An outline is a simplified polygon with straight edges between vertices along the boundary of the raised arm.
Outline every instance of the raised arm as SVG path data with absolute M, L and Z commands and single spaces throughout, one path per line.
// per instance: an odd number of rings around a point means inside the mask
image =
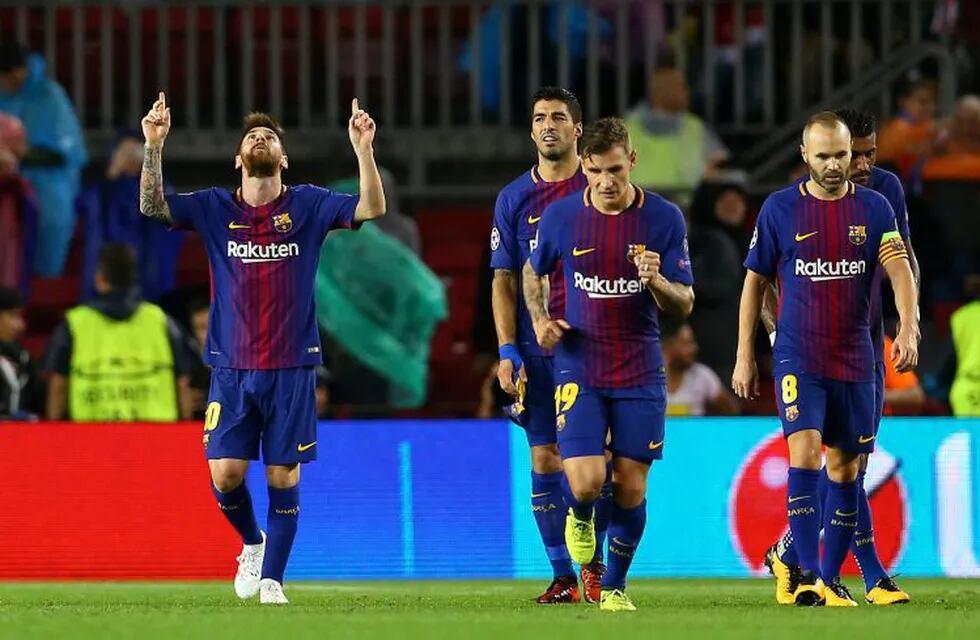
M 354 222 L 361 222 L 385 216 L 386 211 L 386 203 L 380 174 L 374 157 L 373 142 L 376 130 L 376 124 L 366 111 L 360 109 L 358 99 L 352 100 L 352 113 L 349 122 L 349 137 L 358 160 L 359 174 L 359 201 L 354 214 Z
M 165 93 L 161 91 L 157 100 L 141 123 L 145 139 L 144 156 L 140 184 L 140 210 L 143 215 L 160 221 L 171 226 L 173 222 L 169 207 L 164 197 L 164 188 L 162 172 L 162 147 L 171 127 L 170 110 L 166 105 Z
M 637 267 L 640 280 L 652 294 L 659 308 L 665 312 L 683 318 L 689 316 L 693 308 L 694 300 L 694 292 L 692 287 L 684 283 L 670 281 L 660 272 L 661 260 L 660 254 L 650 251 L 646 251 L 634 257 L 634 262 Z

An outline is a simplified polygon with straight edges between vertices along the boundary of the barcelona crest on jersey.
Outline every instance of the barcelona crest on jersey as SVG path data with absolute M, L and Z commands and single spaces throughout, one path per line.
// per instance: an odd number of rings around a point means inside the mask
M 867 238 L 866 229 L 866 225 L 849 225 L 849 229 L 848 238 L 851 243 L 855 245 L 863 245 Z
M 273 217 L 273 224 L 276 231 L 281 233 L 285 233 L 291 230 L 293 224 L 288 212 L 281 214 Z

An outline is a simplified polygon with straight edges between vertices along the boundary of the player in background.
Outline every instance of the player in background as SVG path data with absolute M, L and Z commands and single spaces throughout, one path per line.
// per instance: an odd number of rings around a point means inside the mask
M 607 477 L 605 456 L 607 431 L 611 434 L 613 501 L 608 532 L 608 567 L 601 584 L 600 610 L 633 611 L 635 607 L 626 593 L 626 576 L 645 527 L 647 478 L 652 461 L 662 457 L 666 406 L 666 376 L 659 341 L 659 311 L 685 317 L 691 313 L 694 298 L 683 214 L 676 205 L 630 184 L 630 172 L 637 160 L 623 119 L 606 117 L 587 128 L 581 142 L 582 165 L 589 184 L 586 190 L 555 202 L 545 210 L 538 232 L 538 244 L 524 268 L 524 295 L 539 345 L 555 351 L 555 404 L 559 447 L 569 487 L 565 537 L 572 560 L 582 563 L 592 558 L 596 545 L 595 506 Z M 545 277 L 558 267 L 563 270 L 566 301 L 563 317 L 548 313 Z
M 242 181 L 234 192 L 217 188 L 164 197 L 161 158 L 163 145 L 170 129 L 170 113 L 163 92 L 141 123 L 146 141 L 140 196 L 141 213 L 171 226 L 197 230 L 203 237 L 210 262 L 212 297 L 205 357 L 213 372 L 204 426 L 204 443 L 217 505 L 244 541 L 234 587 L 240 599 L 260 595 L 261 603 L 284 604 L 283 576 L 298 524 L 300 464 L 316 459 L 316 367 L 322 359 L 315 313 L 314 284 L 321 244 L 328 232 L 384 215 L 385 200 L 372 146 L 376 129 L 373 119 L 353 100 L 348 134 L 359 164 L 360 197 L 343 195 L 310 185 L 285 186 L 281 174 L 288 165 L 280 125 L 269 115 L 254 113 L 245 118 L 243 134 L 234 160 Z M 249 460 L 257 460 L 261 447 L 270 497 L 266 534 L 258 528 L 245 478 Z
M 851 181 L 874 190 L 883 195 L 894 210 L 899 233 L 905 243 L 917 290 L 920 282 L 919 268 L 910 240 L 908 217 L 904 192 L 900 179 L 895 174 L 875 166 L 877 145 L 875 116 L 869 112 L 842 108 L 836 112 L 851 132 L 852 140 L 852 152 L 849 175 Z M 858 524 L 851 547 L 865 583 L 867 603 L 877 605 L 886 605 L 909 602 L 909 595 L 899 588 L 885 570 L 878 555 L 875 543 L 870 503 L 864 485 L 869 456 L 861 454 L 858 480 L 859 500 Z M 876 403 L 875 412 L 875 435 L 877 432 L 883 410 L 885 373 L 884 334 L 880 289 L 883 272 L 881 268 L 876 268 L 871 303 L 871 333 L 875 356 Z M 790 573 L 799 563 L 792 541 L 792 531 L 787 530 L 782 539 L 767 551 L 766 564 L 777 581 L 777 603 L 788 604 L 793 601 L 788 589 Z M 774 343 L 778 294 L 773 286 L 766 290 L 761 320 Z M 820 504 L 826 498 L 827 482 L 826 468 L 822 468 L 818 488 Z
M 491 236 L 492 304 L 499 347 L 498 379 L 503 390 L 517 398 L 510 415 L 524 428 L 530 446 L 532 467 L 531 508 L 553 570 L 553 582 L 536 600 L 540 604 L 579 602 L 578 582 L 564 540 L 564 515 L 566 509 L 562 495 L 562 466 L 556 438 L 552 353 L 538 346 L 521 292 L 521 269 L 535 247 L 537 231 L 544 209 L 554 201 L 585 188 L 586 180 L 580 169 L 577 144 L 582 132 L 582 110 L 577 98 L 568 90 L 546 86 L 534 94 L 531 100 L 531 138 L 537 150 L 537 164 L 502 189 L 497 198 Z M 601 547 L 590 562 L 581 566 L 582 585 L 586 601 L 597 602 L 604 568 Z M 551 309 L 563 309 L 564 291 L 560 271 L 556 271 L 551 280 Z M 597 528 L 604 532 L 608 516 L 611 488 L 607 485 L 600 507 Z
M 769 195 L 760 213 L 745 264 L 747 271 L 740 305 L 738 353 L 732 384 L 738 396 L 747 400 L 758 396 L 758 376 L 753 347 L 764 291 L 775 276 L 779 279 L 781 296 L 774 349 L 777 401 L 790 455 L 787 513 L 801 568 L 791 572 L 789 590 L 796 605 L 858 606 L 839 579 L 839 572 L 857 526 L 859 457 L 873 450 L 875 435 L 875 369 L 870 327 L 870 304 L 875 294 L 875 264 L 883 265 L 894 290 L 902 325 L 890 355 L 901 372 L 913 368 L 917 362 L 918 326 L 916 315 L 916 287 L 892 208 L 881 194 L 846 180 L 851 158 L 851 133 L 834 112 L 821 112 L 811 117 L 803 131 L 801 152 L 811 178 Z M 822 504 L 818 496 L 822 446 L 826 446 L 827 496 Z M 819 534 L 822 527 L 825 534 L 824 558 L 819 562 Z

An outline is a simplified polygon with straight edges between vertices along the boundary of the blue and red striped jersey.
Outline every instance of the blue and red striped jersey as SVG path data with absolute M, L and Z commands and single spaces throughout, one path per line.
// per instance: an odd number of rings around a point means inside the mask
M 274 369 L 318 365 L 322 359 L 315 309 L 314 289 L 321 244 L 329 230 L 351 227 L 358 198 L 310 185 L 285 188 L 280 196 L 267 204 L 255 207 L 248 205 L 235 193 L 217 188 L 166 196 L 175 226 L 195 230 L 203 237 L 209 260 L 211 279 L 211 302 L 205 360 L 213 366 L 243 369 Z
M 551 182 L 542 180 L 536 165 L 502 189 L 498 195 L 495 208 L 494 225 L 491 231 L 491 269 L 503 269 L 518 272 L 517 303 L 517 346 L 524 357 L 531 356 L 550 355 L 549 351 L 543 349 L 537 344 L 532 324 L 522 293 L 522 268 L 535 248 L 537 231 L 543 213 L 550 204 L 573 193 L 579 192 L 587 186 L 587 181 L 580 170 L 566 180 Z M 562 274 L 559 267 L 550 277 L 550 289 L 549 310 L 559 315 L 563 313 L 565 296 Z
M 868 188 L 872 189 L 883 195 L 891 206 L 896 218 L 897 229 L 904 242 L 908 244 L 910 235 L 907 209 L 904 190 L 900 180 L 894 173 L 878 167 L 872 167 Z M 884 334 L 882 301 L 880 293 L 883 276 L 883 269 L 879 266 L 875 269 L 873 289 L 874 292 L 871 299 L 870 320 L 872 343 L 874 349 L 876 362 L 880 363 L 884 362 Z M 797 180 L 797 184 L 805 183 L 810 176 L 804 176 Z
M 874 356 L 870 328 L 871 298 L 878 293 L 874 286 L 874 275 L 877 265 L 908 257 L 891 206 L 879 192 L 848 182 L 846 195 L 835 201 L 820 200 L 810 194 L 805 183 L 795 184 L 772 194 L 763 202 L 744 267 L 765 276 L 778 278 L 780 293 L 774 360 L 777 367 L 795 367 L 809 374 L 844 381 L 871 381 L 874 377 Z
M 538 231 L 538 244 L 531 258 L 532 269 L 539 275 L 550 273 L 560 261 L 565 275 L 566 307 L 564 317 L 572 327 L 555 350 L 557 372 L 568 372 L 595 388 L 631 388 L 662 381 L 665 375 L 659 337 L 659 311 L 652 294 L 641 282 L 630 252 L 640 249 L 660 253 L 660 271 L 668 281 L 693 285 L 684 218 L 678 207 L 658 195 L 637 188 L 634 202 L 618 215 L 603 214 L 594 207 L 588 189 L 558 201 L 547 209 Z

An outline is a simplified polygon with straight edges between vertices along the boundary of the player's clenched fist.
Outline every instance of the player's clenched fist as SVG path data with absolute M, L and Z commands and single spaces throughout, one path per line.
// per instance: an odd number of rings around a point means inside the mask
M 634 263 L 637 267 L 640 280 L 646 286 L 652 285 L 659 273 L 660 263 L 660 257 L 659 253 L 649 251 L 646 251 L 634 257 Z
M 371 151 L 376 130 L 376 126 L 374 121 L 367 112 L 360 108 L 358 98 L 352 99 L 352 110 L 351 117 L 349 121 L 349 137 L 355 153 L 359 154 Z
M 147 144 L 154 145 L 162 145 L 169 132 L 171 124 L 170 110 L 167 106 L 165 94 L 161 91 L 157 99 L 147 114 L 142 120 L 142 129 Z
M 542 347 L 548 349 L 553 349 L 563 337 L 565 331 L 572 328 L 564 319 L 554 320 L 542 320 L 534 323 L 534 329 L 538 344 Z

